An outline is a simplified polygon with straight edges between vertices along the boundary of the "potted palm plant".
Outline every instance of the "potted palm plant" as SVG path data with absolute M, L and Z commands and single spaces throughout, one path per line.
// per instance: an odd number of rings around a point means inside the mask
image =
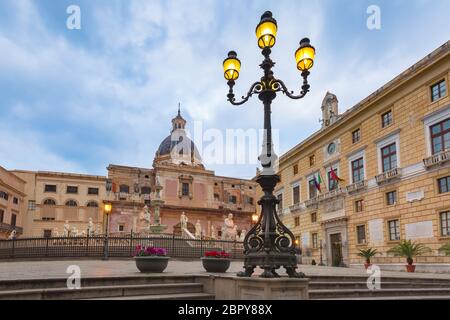
M 208 251 L 207 253 L 206 251 L 204 257 L 201 258 L 203 266 L 207 272 L 223 273 L 227 271 L 230 266 L 231 259 L 230 258 L 230 254 L 224 251 Z
M 450 243 L 448 243 L 443 245 L 439 248 L 439 252 L 442 252 L 446 254 L 444 255 L 450 255 Z
M 431 251 L 431 249 L 422 244 L 413 242 L 410 240 L 403 240 L 395 246 L 387 251 L 395 256 L 399 256 L 406 257 L 407 264 L 406 269 L 407 272 L 414 272 L 416 267 L 413 263 L 413 257 L 421 255 Z
M 138 245 L 135 250 L 134 255 L 136 266 L 140 272 L 147 273 L 159 273 L 163 272 L 166 268 L 168 264 L 169 258 L 167 255 L 166 249 L 163 248 L 149 247 Z
M 375 256 L 378 252 L 377 249 L 369 248 L 367 249 L 360 249 L 358 253 L 358 256 L 365 258 L 365 264 L 364 262 L 365 269 L 368 269 L 371 265 L 371 258 Z

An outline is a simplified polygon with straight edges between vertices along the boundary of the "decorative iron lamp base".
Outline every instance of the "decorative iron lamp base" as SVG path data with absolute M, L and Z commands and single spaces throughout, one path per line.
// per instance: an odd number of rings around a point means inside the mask
M 297 259 L 295 253 L 295 238 L 291 231 L 285 226 L 279 218 L 275 209 L 279 201 L 273 194 L 274 187 L 280 180 L 280 176 L 273 174 L 268 175 L 262 174 L 256 180 L 263 190 L 264 194 L 258 202 L 261 207 L 261 213 L 259 221 L 249 231 L 244 240 L 244 255 L 245 253 L 244 267 L 245 271 L 236 274 L 241 277 L 250 277 L 257 266 L 261 267 L 265 271 L 259 276 L 265 278 L 270 278 L 279 277 L 276 271 L 281 266 L 285 268 L 289 277 L 301 278 L 305 276 L 303 273 L 299 273 L 295 271 L 297 267 Z
M 254 270 L 257 266 L 261 267 L 265 271 L 259 277 L 266 278 L 275 278 L 281 276 L 275 271 L 281 267 L 284 267 L 289 277 L 298 278 L 304 278 L 305 274 L 301 272 L 296 272 L 297 264 L 296 256 L 289 253 L 269 253 L 261 252 L 259 253 L 251 253 L 246 256 L 244 262 L 244 267 L 245 271 L 239 272 L 236 276 L 243 277 L 249 277 L 253 274 Z

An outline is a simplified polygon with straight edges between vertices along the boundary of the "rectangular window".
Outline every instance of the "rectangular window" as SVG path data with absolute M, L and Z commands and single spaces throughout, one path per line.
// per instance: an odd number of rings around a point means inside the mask
M 311 168 L 315 163 L 315 155 L 311 155 L 310 157 L 309 155 L 309 162 Z
M 389 239 L 392 241 L 400 240 L 400 227 L 399 220 L 390 220 L 389 222 L 388 220 L 389 235 Z
M 311 199 L 316 197 L 317 195 L 317 190 L 315 184 L 314 179 L 312 179 L 308 181 L 309 194 L 309 198 Z
M 32 211 L 36 210 L 36 201 L 32 200 L 29 200 L 28 203 L 28 210 Z
M 300 218 L 299 217 L 295 217 L 294 222 L 295 227 L 298 227 L 300 224 Z
M 311 214 L 311 223 L 316 223 L 317 221 L 317 214 L 318 213 L 314 212 L 312 213 Z
M 69 194 L 77 194 L 78 192 L 78 187 L 76 186 L 67 186 L 66 193 Z
M 11 226 L 14 227 L 16 226 L 17 216 L 16 214 L 11 214 Z
M 450 211 L 446 211 L 448 212 L 442 212 L 440 213 L 441 227 L 441 235 L 444 236 L 450 236 Z
M 385 113 L 381 115 L 382 127 L 383 129 L 391 124 L 392 124 L 392 110 L 390 110 Z
M 119 225 L 118 227 L 118 231 L 121 232 L 123 232 L 125 229 L 124 225 Z
M 363 157 L 360 158 L 351 162 L 352 171 L 352 175 L 353 183 L 359 182 L 364 180 L 364 166 Z
M 293 204 L 298 204 L 300 201 L 300 186 L 297 186 L 293 187 Z
M 44 192 L 56 192 L 56 185 L 50 185 L 46 184 L 44 188 Z
M 355 130 L 352 133 L 352 143 L 356 143 L 360 141 L 361 135 L 361 131 L 359 128 Z
M 235 204 L 237 203 L 237 199 L 236 196 L 232 195 L 230 196 L 229 197 L 229 202 Z
M 362 212 L 364 209 L 364 203 L 363 199 L 360 199 L 355 201 L 355 212 Z
M 294 175 L 298 174 L 298 164 L 295 164 L 293 167 L 293 173 Z
M 98 195 L 99 193 L 99 188 L 89 187 L 88 190 L 88 195 Z
M 432 148 L 432 153 L 435 154 L 450 149 L 450 118 L 445 120 L 431 126 L 430 129 L 431 144 Z
M 313 249 L 317 249 L 318 247 L 318 234 L 316 233 L 312 233 L 312 247 Z
M 8 193 L 4 192 L 5 191 L 0 191 L 0 198 L 2 198 L 7 201 L 8 201 L 9 197 Z
M 391 144 L 382 148 L 381 147 L 382 162 L 382 166 L 383 172 L 384 172 L 388 171 L 397 167 L 396 142 L 395 144 L 395 142 Z
M 0 209 L 0 223 L 3 223 L 4 219 L 4 210 L 2 209 Z
M 438 181 L 438 185 L 439 193 L 445 193 L 450 191 L 450 176 L 446 176 L 448 177 L 439 178 Z
M 19 202 L 17 197 L 14 197 L 13 200 L 13 204 L 18 204 L 18 202 Z
M 254 203 L 254 198 L 252 197 L 247 197 L 247 203 L 251 205 L 255 204 Z
M 328 181 L 328 191 L 332 191 L 336 189 L 337 189 L 338 185 L 338 181 L 332 178 L 332 169 L 337 176 L 337 170 L 332 168 L 328 171 L 327 175 Z
M 365 225 L 360 225 L 356 227 L 357 233 L 357 243 L 360 244 L 365 244 L 366 242 L 366 234 Z
M 182 183 L 182 195 L 185 196 L 189 196 L 189 183 Z
M 445 96 L 446 94 L 446 84 L 445 80 L 441 80 L 441 81 L 431 86 L 431 98 L 432 102 L 433 102 Z
M 283 206 L 283 198 L 281 193 L 277 195 L 277 200 L 279 201 L 277 206 L 277 210 L 280 211 L 282 210 Z
M 52 234 L 52 230 L 50 229 L 45 229 L 43 235 L 44 238 L 51 238 Z
M 386 192 L 386 204 L 389 205 L 395 205 L 397 201 L 397 191 Z

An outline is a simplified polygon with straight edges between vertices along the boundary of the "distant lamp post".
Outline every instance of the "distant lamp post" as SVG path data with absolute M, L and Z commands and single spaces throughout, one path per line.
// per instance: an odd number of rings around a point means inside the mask
M 252 224 L 255 225 L 256 225 L 257 221 L 258 223 L 259 215 L 255 213 L 255 214 L 252 215 Z
M 299 94 L 295 95 L 289 91 L 283 81 L 274 77 L 272 69 L 276 63 L 270 59 L 271 49 L 275 44 L 278 27 L 276 21 L 272 16 L 272 12 L 268 11 L 261 16 L 261 20 L 256 28 L 257 45 L 262 49 L 263 60 L 260 66 L 263 71 L 263 75 L 260 80 L 252 84 L 246 96 L 243 96 L 241 101 L 236 101 L 233 89 L 235 82 L 239 77 L 241 67 L 241 63 L 235 51 L 230 51 L 227 57 L 223 62 L 224 76 L 230 89 L 227 96 L 229 102 L 234 105 L 243 105 L 252 95 L 257 94 L 264 106 L 264 135 L 263 148 L 259 159 L 263 168 L 256 180 L 263 190 L 264 194 L 258 202 L 262 208 L 262 212 L 257 221 L 247 234 L 244 240 L 244 252 L 245 256 L 244 267 L 245 271 L 238 273 L 238 276 L 249 277 L 253 274 L 255 268 L 259 266 L 264 270 L 260 277 L 270 278 L 277 277 L 276 269 L 283 266 L 290 277 L 304 277 L 304 274 L 295 271 L 297 267 L 295 238 L 291 231 L 282 223 L 277 214 L 275 208 L 279 202 L 273 194 L 274 188 L 281 178 L 276 174 L 275 164 L 278 158 L 273 151 L 271 123 L 271 104 L 279 91 L 292 99 L 301 99 L 308 93 L 310 87 L 307 80 L 314 63 L 315 49 L 310 44 L 310 40 L 306 38 L 300 41 L 300 45 L 294 55 L 297 68 L 301 73 L 303 80 Z
M 109 202 L 105 202 L 104 205 L 104 211 L 103 209 L 106 218 L 105 219 L 105 226 L 104 245 L 104 255 L 103 260 L 108 260 L 109 258 L 109 216 L 112 211 L 112 204 Z

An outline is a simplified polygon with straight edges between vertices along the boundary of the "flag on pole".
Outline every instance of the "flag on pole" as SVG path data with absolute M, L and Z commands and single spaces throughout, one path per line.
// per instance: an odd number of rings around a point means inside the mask
M 314 183 L 316 188 L 320 193 L 321 191 L 321 187 L 322 179 L 320 173 L 320 171 L 317 176 L 317 179 L 315 175 L 314 177 Z
M 338 176 L 335 171 L 336 170 L 332 168 L 330 172 L 330 175 L 333 180 L 340 182 L 340 181 L 344 181 L 345 180 L 339 177 Z

